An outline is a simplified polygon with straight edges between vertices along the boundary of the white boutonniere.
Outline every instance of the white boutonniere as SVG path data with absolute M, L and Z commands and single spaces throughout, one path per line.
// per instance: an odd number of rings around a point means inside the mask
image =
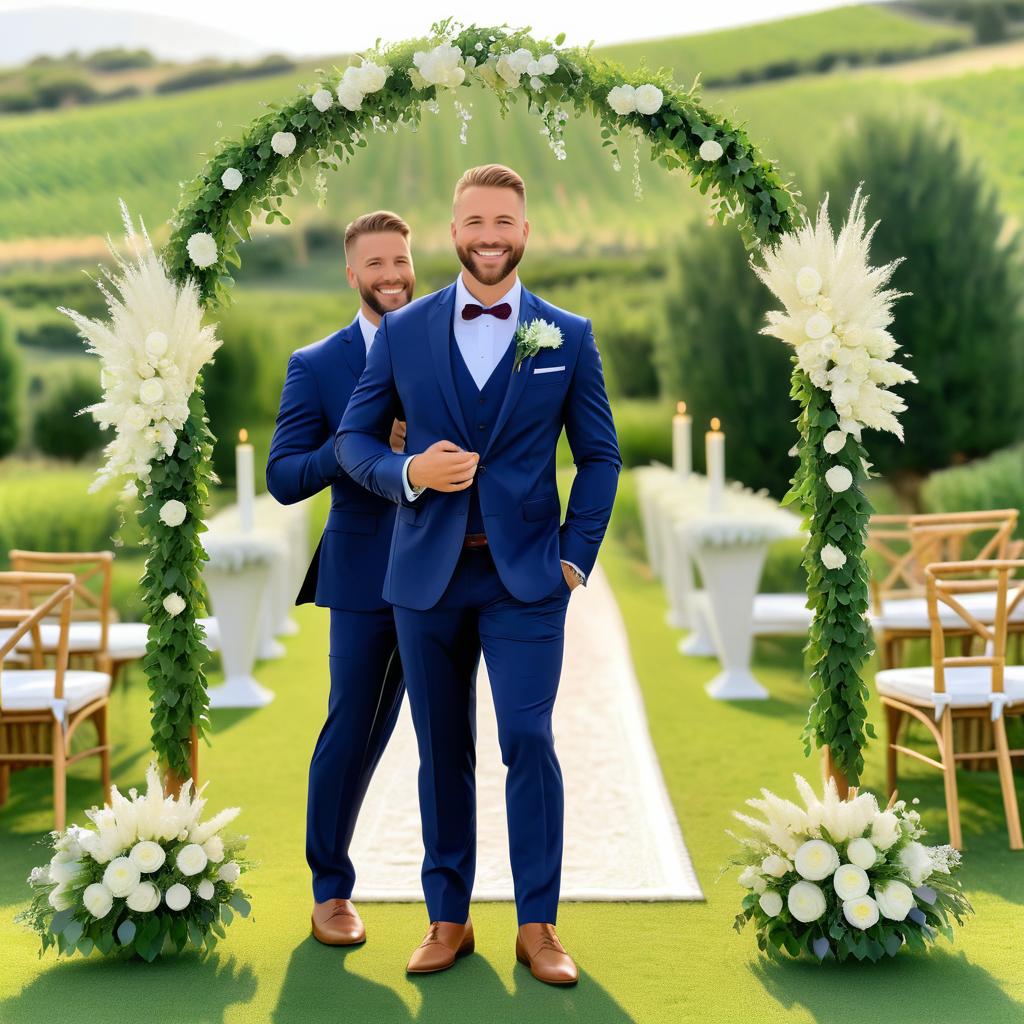
M 528 324 L 520 323 L 515 334 L 516 349 L 514 369 L 518 371 L 523 360 L 535 354 L 542 349 L 557 349 L 562 345 L 563 337 L 559 328 L 554 324 L 542 319 L 535 319 Z

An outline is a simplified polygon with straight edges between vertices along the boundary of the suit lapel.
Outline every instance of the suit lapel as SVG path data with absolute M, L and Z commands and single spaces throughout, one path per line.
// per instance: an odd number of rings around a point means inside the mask
M 469 451 L 472 447 L 469 441 L 469 432 L 465 425 L 452 371 L 450 343 L 451 324 L 455 300 L 456 286 L 454 282 L 441 292 L 428 314 L 427 324 L 429 345 L 436 375 L 444 398 L 453 421 L 462 435 L 460 441 Z
M 357 315 L 351 324 L 340 332 L 339 337 L 342 343 L 341 347 L 345 358 L 358 382 L 365 368 L 366 358 L 366 348 Z
M 504 398 L 495 421 L 488 443 L 480 454 L 482 460 L 489 451 L 522 395 L 532 370 L 533 355 L 524 358 L 518 369 L 512 370 Z M 535 296 L 522 285 L 521 290 L 518 325 L 526 324 L 539 317 L 539 305 Z M 516 342 L 514 337 L 511 343 L 514 347 Z

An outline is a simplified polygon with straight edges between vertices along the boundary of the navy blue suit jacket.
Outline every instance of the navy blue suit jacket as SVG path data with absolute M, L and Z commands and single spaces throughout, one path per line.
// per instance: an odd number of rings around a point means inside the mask
M 331 507 L 325 527 L 295 604 L 313 602 L 320 606 L 365 611 L 388 607 L 382 592 L 396 510 L 393 503 L 365 490 L 341 469 L 334 454 L 334 433 L 366 363 L 365 344 L 357 317 L 350 325 L 321 340 L 295 351 L 290 358 L 266 469 L 267 490 L 283 505 L 309 498 L 330 484 L 332 491 Z
M 543 348 L 513 371 L 488 442 L 483 447 L 477 469 L 479 499 L 492 556 L 503 584 L 519 601 L 534 602 L 553 592 L 562 575 L 561 558 L 572 562 L 590 574 L 612 510 L 621 461 L 600 358 L 589 320 L 549 304 L 522 288 L 519 322 L 543 319 L 559 326 L 564 340 L 558 349 Z M 338 461 L 358 483 L 400 505 L 383 593 L 389 603 L 420 610 L 432 607 L 444 592 L 460 555 L 466 530 L 469 490 L 442 492 L 429 489 L 412 503 L 405 496 L 401 469 L 408 455 L 393 453 L 387 441 L 396 409 L 403 408 L 407 422 L 406 452 L 418 453 L 444 438 L 468 450 L 479 450 L 463 419 L 452 373 L 450 339 L 455 283 L 384 315 L 364 372 L 339 424 L 335 442 Z M 563 524 L 556 480 L 556 448 L 563 426 L 577 467 Z

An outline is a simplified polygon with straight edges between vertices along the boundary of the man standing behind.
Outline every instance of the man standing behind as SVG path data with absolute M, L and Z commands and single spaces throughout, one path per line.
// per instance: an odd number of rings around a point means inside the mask
M 503 763 L 507 766 L 506 805 L 518 924 L 516 955 L 540 981 L 572 985 L 579 972 L 555 933 L 562 858 L 563 786 L 550 723 L 562 665 L 565 613 L 571 591 L 592 569 L 611 513 L 621 461 L 591 321 L 548 304 L 522 286 L 515 272 L 529 236 L 524 183 L 515 171 L 493 163 L 466 171 L 455 187 L 451 233 L 463 269 L 453 284 L 385 316 L 362 378 L 337 429 L 337 459 L 357 482 L 401 505 L 383 593 L 393 606 L 420 757 L 419 792 L 425 855 L 421 874 L 431 928 L 407 965 L 410 972 L 442 971 L 475 947 L 469 909 L 475 870 L 475 735 L 465 710 L 474 706 L 474 677 L 482 650 L 491 683 Z M 556 477 L 556 446 L 564 426 L 577 469 L 562 525 Z M 407 455 L 393 453 L 385 438 L 399 407 L 407 414 Z
M 348 283 L 360 293 L 361 305 L 355 320 L 334 334 L 294 352 L 290 358 L 266 469 L 267 489 L 283 505 L 303 500 L 331 485 L 332 501 L 327 523 L 296 601 L 330 608 L 330 691 L 327 717 L 315 746 L 309 771 L 306 854 L 313 878 L 313 936 L 329 945 L 350 945 L 365 941 L 365 927 L 351 899 L 355 873 L 348 851 L 359 810 L 372 775 L 393 730 L 404 692 L 392 607 L 381 595 L 395 517 L 395 504 L 366 491 L 340 469 L 333 451 L 334 432 L 363 370 L 382 315 L 409 303 L 416 285 L 407 224 L 393 212 L 379 211 L 361 216 L 347 226 L 344 241 Z M 393 451 L 403 450 L 405 426 L 398 418 L 388 424 Z

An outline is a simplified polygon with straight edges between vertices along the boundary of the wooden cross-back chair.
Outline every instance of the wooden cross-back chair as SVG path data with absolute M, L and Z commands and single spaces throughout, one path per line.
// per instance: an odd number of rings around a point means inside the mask
M 962 512 L 872 516 L 868 527 L 867 548 L 871 564 L 872 624 L 876 632 L 883 668 L 892 668 L 900 665 L 904 641 L 929 637 L 930 627 L 926 598 L 926 568 L 929 563 L 956 561 L 967 559 L 983 561 L 1014 558 L 1020 555 L 1023 543 L 1012 538 L 1019 518 L 1016 508 Z M 945 612 L 950 635 L 959 635 L 968 648 L 975 634 L 949 613 Z M 1011 633 L 1024 630 L 1024 608 L 1010 624 Z M 980 601 L 993 602 L 991 594 Z M 986 613 L 979 607 L 975 611 L 984 617 Z
M 1011 850 L 1024 848 L 1011 759 L 1024 751 L 1008 749 L 1006 717 L 1024 715 L 1024 666 L 1007 664 L 1008 621 L 1024 604 L 1024 559 L 985 560 L 930 564 L 925 571 L 926 595 L 930 624 L 932 666 L 883 670 L 876 675 L 876 687 L 886 712 L 888 740 L 887 764 L 889 792 L 896 788 L 898 754 L 903 753 L 943 771 L 951 846 L 962 847 L 956 772 L 957 761 L 996 759 Z M 980 718 L 991 720 L 994 750 L 955 751 L 954 724 L 959 720 Z M 939 746 L 939 760 L 898 742 L 902 724 L 911 717 L 924 724 Z M 949 634 L 959 635 L 964 628 L 981 640 L 981 654 L 947 654 Z M 992 595 L 994 611 L 991 622 L 984 622 L 971 611 L 971 599 L 979 595 Z M 954 615 L 960 625 L 950 631 L 949 614 Z
M 77 584 L 74 573 L 0 572 L 0 626 L 5 627 L 5 637 L 0 643 L 0 807 L 8 801 L 11 771 L 43 764 L 52 764 L 55 828 L 62 831 L 66 822 L 66 766 L 89 756 L 99 755 L 104 796 L 110 790 L 110 750 L 107 727 L 107 709 L 111 680 L 109 672 L 68 669 L 69 639 Z M 97 745 L 71 754 L 71 739 L 81 723 L 91 719 L 97 731 Z M 4 659 L 16 649 L 23 652 L 26 637 L 30 645 L 27 653 L 30 668 L 4 668 Z M 58 632 L 54 651 L 45 651 L 41 636 L 55 618 Z M 44 663 L 51 654 L 54 665 L 46 668 Z
M 112 575 L 114 556 L 111 551 L 89 552 L 51 552 L 14 549 L 9 552 L 10 567 L 15 571 L 36 572 L 72 572 L 75 576 L 75 605 L 69 632 L 69 652 L 73 658 L 87 658 L 97 670 L 110 672 L 113 682 L 124 665 L 145 656 L 149 630 L 144 623 L 121 623 L 111 603 Z M 41 629 L 43 650 L 53 653 L 56 647 L 57 625 L 51 622 Z

